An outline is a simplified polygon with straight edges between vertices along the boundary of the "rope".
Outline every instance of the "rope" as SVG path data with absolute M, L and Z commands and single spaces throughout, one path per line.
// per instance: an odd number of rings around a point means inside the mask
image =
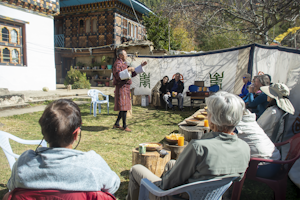
M 129 0 L 130 3 L 136 18 L 138 22 L 139 23 L 140 23 L 137 16 L 134 8 L 132 4 L 131 0 Z

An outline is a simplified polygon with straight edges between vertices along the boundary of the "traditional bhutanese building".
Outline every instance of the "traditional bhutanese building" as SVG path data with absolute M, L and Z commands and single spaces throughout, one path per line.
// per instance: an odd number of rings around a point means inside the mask
M 16 91 L 27 90 L 42 90 L 43 87 L 47 87 L 51 90 L 56 90 L 56 73 L 54 59 L 54 15 L 58 15 L 60 11 L 59 2 L 55 0 L 1 0 L 0 3 L 0 88 L 5 88 Z
M 104 55 L 106 59 L 106 65 L 111 65 L 115 57 L 115 49 L 124 42 L 146 40 L 146 28 L 140 23 L 142 19 L 143 14 L 147 15 L 151 10 L 137 0 L 64 0 L 60 0 L 60 15 L 55 16 L 55 35 L 56 71 L 57 83 L 63 83 L 65 77 L 70 66 L 74 66 L 82 71 L 86 72 L 88 77 L 91 81 L 92 85 L 104 84 L 112 72 L 110 68 L 103 70 L 99 69 Z

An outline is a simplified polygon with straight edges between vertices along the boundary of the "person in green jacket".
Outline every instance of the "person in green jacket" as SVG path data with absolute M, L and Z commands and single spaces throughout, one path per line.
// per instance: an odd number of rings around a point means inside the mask
M 205 134 L 203 138 L 192 140 L 190 142 L 179 156 L 176 162 L 172 160 L 167 164 L 166 171 L 161 178 L 155 175 L 145 167 L 141 165 L 134 165 L 131 169 L 129 175 L 129 182 L 127 200 L 137 200 L 139 195 L 139 191 L 141 179 L 146 178 L 164 190 L 166 190 L 185 184 L 198 181 L 233 177 L 237 177 L 237 180 L 241 180 L 248 166 L 250 158 L 250 149 L 248 144 L 244 141 L 238 138 L 236 134 L 233 133 L 233 131 L 242 118 L 245 105 L 241 98 L 235 95 L 222 91 L 220 91 L 207 98 L 208 116 L 208 120 L 211 132 Z M 184 192 L 181 196 L 177 196 L 176 199 L 184 198 Z M 151 199 L 159 199 L 153 195 L 149 195 Z M 163 198 L 164 199 L 173 199 L 173 197 Z

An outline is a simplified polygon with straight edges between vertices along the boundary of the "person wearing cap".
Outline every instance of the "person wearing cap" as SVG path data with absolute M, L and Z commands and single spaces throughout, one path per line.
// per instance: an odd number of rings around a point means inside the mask
M 248 86 L 252 83 L 250 82 L 251 78 L 251 75 L 247 73 L 243 75 L 243 83 L 244 83 L 243 87 L 241 91 L 241 94 L 238 95 L 242 98 L 246 96 L 249 92 L 248 90 Z
M 267 95 L 266 94 L 262 92 L 258 97 L 254 98 L 255 93 L 254 92 L 254 87 L 258 89 L 259 87 L 259 89 L 263 86 L 269 86 L 270 84 L 270 80 L 268 76 L 266 75 L 259 75 L 261 76 L 257 76 L 254 80 L 254 86 L 250 86 L 249 89 L 249 101 L 247 107 L 251 112 L 256 114 L 257 118 L 259 118 L 264 111 L 265 111 L 268 104 L 267 97 Z
M 269 103 L 268 107 L 258 120 L 257 122 L 264 131 L 270 138 L 272 136 L 275 125 L 277 124 L 283 114 L 286 112 L 293 115 L 295 111 L 295 110 L 292 104 L 289 99 L 290 91 L 288 87 L 284 84 L 280 83 L 275 83 L 274 85 L 261 87 L 262 92 L 266 94 L 267 95 L 267 99 Z M 281 124 L 279 129 L 279 133 L 283 133 L 284 124 Z

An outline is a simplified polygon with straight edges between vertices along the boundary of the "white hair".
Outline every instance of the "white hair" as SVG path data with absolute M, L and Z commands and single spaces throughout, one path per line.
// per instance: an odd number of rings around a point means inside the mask
M 123 54 L 123 51 L 126 51 L 123 49 L 118 49 L 116 53 L 116 56 L 119 57 L 119 55 Z
M 227 131 L 229 132 L 234 130 L 235 126 L 241 121 L 245 107 L 243 100 L 239 97 L 233 94 L 224 91 L 220 91 L 207 98 L 206 103 L 207 103 L 208 111 L 208 116 L 213 124 L 217 126 L 218 131 L 224 132 Z

